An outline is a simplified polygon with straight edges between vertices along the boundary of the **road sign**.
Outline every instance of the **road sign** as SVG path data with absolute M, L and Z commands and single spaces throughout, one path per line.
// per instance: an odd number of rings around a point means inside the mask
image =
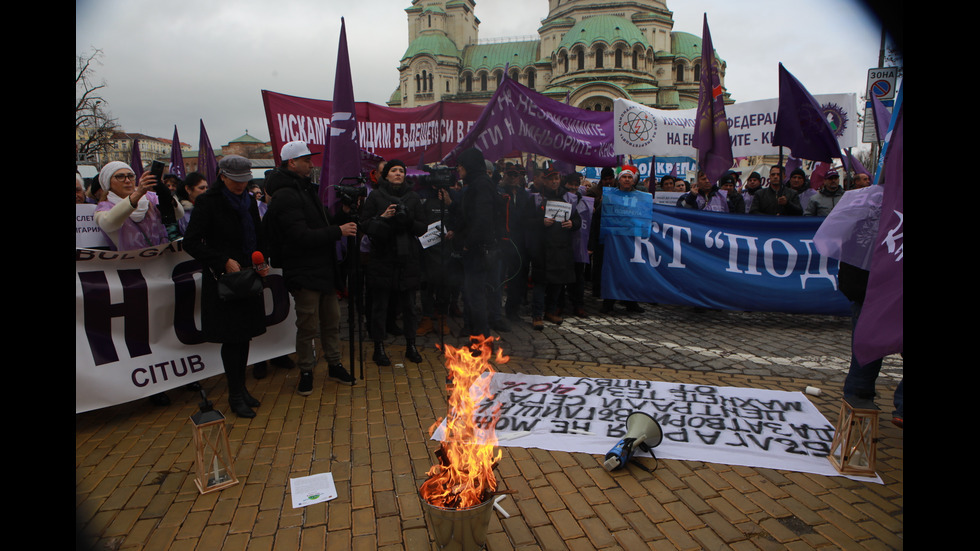
M 881 100 L 890 100 L 894 98 L 899 67 L 886 67 L 882 68 L 873 68 L 868 70 L 867 90 L 869 94 L 874 96 Z

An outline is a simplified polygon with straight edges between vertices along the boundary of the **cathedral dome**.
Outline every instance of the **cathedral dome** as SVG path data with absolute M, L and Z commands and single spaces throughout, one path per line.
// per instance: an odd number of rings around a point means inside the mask
M 402 58 L 402 62 L 422 54 L 428 54 L 436 56 L 460 57 L 460 52 L 455 43 L 445 34 L 441 32 L 427 32 L 422 34 L 411 43 Z
M 637 26 L 630 21 L 621 17 L 608 15 L 599 15 L 583 19 L 574 25 L 563 37 L 558 49 L 565 48 L 569 49 L 578 44 L 582 44 L 588 47 L 597 42 L 603 42 L 609 45 L 619 41 L 625 41 L 629 47 L 639 43 L 645 47 L 649 46 L 644 35 Z

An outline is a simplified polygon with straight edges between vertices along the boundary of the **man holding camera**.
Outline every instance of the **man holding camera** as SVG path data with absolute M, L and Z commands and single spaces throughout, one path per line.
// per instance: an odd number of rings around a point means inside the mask
M 319 334 L 328 367 L 328 378 L 353 386 L 357 380 L 342 366 L 339 331 L 340 315 L 338 292 L 345 288 L 343 274 L 338 265 L 336 244 L 341 238 L 356 235 L 357 225 L 352 221 L 337 225 L 329 216 L 310 178 L 313 169 L 312 154 L 304 141 L 293 141 L 284 145 L 281 151 L 281 164 L 267 176 L 266 189 L 270 196 L 270 204 L 264 220 L 273 248 L 270 260 L 274 266 L 282 268 L 285 284 L 293 298 L 296 315 L 296 344 L 297 364 L 301 372 L 298 393 L 305 396 L 313 392 L 313 369 L 316 363 L 314 338 Z

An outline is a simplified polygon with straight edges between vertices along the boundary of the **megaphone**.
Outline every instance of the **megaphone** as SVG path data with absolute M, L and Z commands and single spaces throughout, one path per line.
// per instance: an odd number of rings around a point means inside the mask
M 622 467 L 629 461 L 636 452 L 637 448 L 648 453 L 662 442 L 663 432 L 658 422 L 651 415 L 641 412 L 634 412 L 628 416 L 626 423 L 627 433 L 605 456 L 603 466 L 608 471 L 612 471 Z

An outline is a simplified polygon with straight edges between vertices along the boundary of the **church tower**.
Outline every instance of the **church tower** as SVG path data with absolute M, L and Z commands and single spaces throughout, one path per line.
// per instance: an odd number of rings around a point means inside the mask
M 697 106 L 701 65 L 701 40 L 697 35 L 674 31 L 673 15 L 663 0 L 548 0 L 548 14 L 541 22 L 537 36 L 522 40 L 480 40 L 475 0 L 414 0 L 408 9 L 409 45 L 399 64 L 399 86 L 387 104 L 396 107 L 416 107 L 440 101 L 486 104 L 504 76 L 503 71 L 522 84 L 557 100 L 590 110 L 610 110 L 616 97 L 663 109 L 685 109 Z M 724 86 L 725 62 L 719 58 Z M 733 102 L 726 92 L 726 102 Z

